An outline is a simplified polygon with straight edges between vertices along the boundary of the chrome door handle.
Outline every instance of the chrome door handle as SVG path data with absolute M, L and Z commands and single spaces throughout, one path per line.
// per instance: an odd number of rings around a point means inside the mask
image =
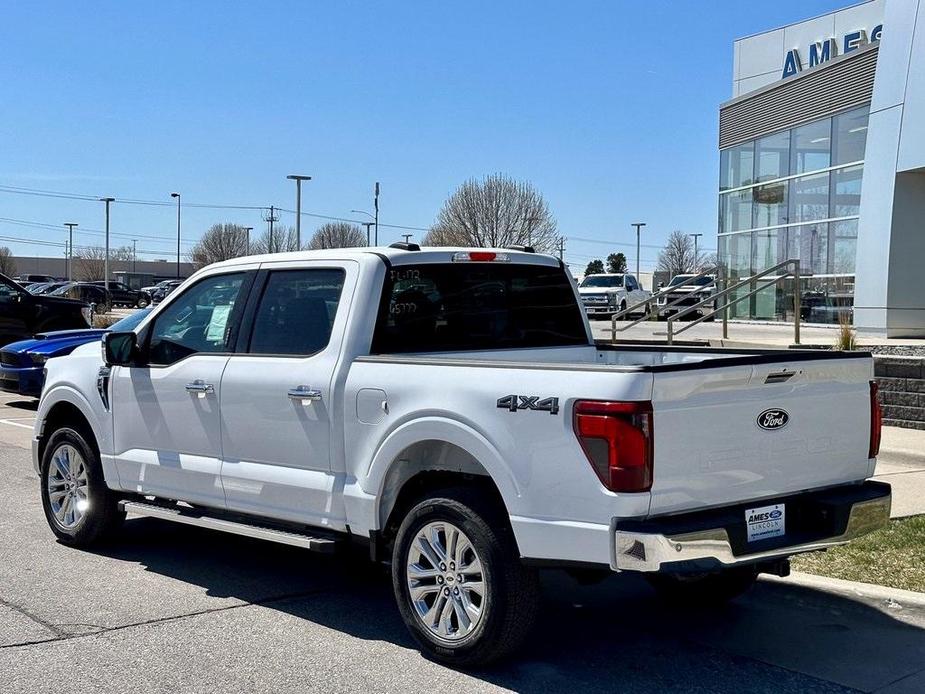
M 201 397 L 203 397 L 207 394 L 212 394 L 215 392 L 213 384 L 207 383 L 200 379 L 196 379 L 195 381 L 186 384 L 185 388 L 187 392 L 196 393 Z
M 322 392 L 319 390 L 311 388 L 310 386 L 301 385 L 299 386 L 288 390 L 288 397 L 292 400 L 297 400 L 301 401 L 305 404 L 311 401 L 318 401 L 322 399 Z

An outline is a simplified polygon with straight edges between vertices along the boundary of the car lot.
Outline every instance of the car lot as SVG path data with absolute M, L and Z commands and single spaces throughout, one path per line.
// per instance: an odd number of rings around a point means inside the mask
M 29 451 L 33 403 L 4 395 L 0 399 L 0 558 L 0 665 L 4 692 L 82 690 L 107 692 L 140 691 L 431 691 L 435 689 L 483 691 L 740 691 L 744 680 L 752 691 L 921 691 L 925 684 L 925 609 L 884 599 L 846 597 L 834 591 L 766 580 L 742 600 L 712 613 L 678 613 L 658 603 L 642 580 L 620 576 L 594 586 L 582 586 L 561 572 L 544 574 L 544 610 L 538 627 L 519 660 L 479 673 L 463 673 L 431 663 L 417 653 L 394 608 L 387 573 L 358 558 L 320 556 L 290 548 L 144 519 L 129 519 L 117 541 L 90 553 L 56 543 L 43 518 Z

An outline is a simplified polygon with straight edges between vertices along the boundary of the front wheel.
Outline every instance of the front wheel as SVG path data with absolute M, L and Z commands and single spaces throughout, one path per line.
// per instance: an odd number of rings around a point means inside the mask
M 755 583 L 759 572 L 752 566 L 730 568 L 709 572 L 703 572 L 688 574 L 647 574 L 646 577 L 650 584 L 663 599 L 677 606 L 690 607 L 709 606 L 725 603 L 748 591 Z
M 72 428 L 60 428 L 52 434 L 42 457 L 40 482 L 43 507 L 48 524 L 56 536 L 64 543 L 79 547 L 89 547 L 117 528 L 126 515 L 118 510 L 118 501 L 106 485 L 98 455 L 89 444 L 83 433 Z
M 521 645 L 534 623 L 538 606 L 539 586 L 536 571 L 520 563 L 512 532 L 505 516 L 468 490 L 456 489 L 433 495 L 414 506 L 402 522 L 395 541 L 392 564 L 393 588 L 399 609 L 406 626 L 428 656 L 458 666 L 481 666 L 508 655 Z

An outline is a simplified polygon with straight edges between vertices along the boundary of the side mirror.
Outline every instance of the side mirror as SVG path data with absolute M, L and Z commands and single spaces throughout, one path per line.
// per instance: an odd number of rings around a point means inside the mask
M 104 334 L 102 339 L 104 359 L 107 366 L 128 366 L 134 364 L 137 360 L 138 353 L 137 344 L 137 335 L 133 332 L 110 332 Z

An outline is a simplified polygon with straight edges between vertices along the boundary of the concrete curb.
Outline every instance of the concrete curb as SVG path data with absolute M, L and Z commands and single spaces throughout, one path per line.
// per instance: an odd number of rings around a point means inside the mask
M 793 572 L 789 577 L 783 578 L 767 575 L 762 575 L 761 580 L 783 584 L 791 584 L 839 593 L 854 597 L 866 598 L 894 603 L 904 606 L 925 609 L 925 593 L 894 588 L 873 584 L 863 583 L 799 572 Z

